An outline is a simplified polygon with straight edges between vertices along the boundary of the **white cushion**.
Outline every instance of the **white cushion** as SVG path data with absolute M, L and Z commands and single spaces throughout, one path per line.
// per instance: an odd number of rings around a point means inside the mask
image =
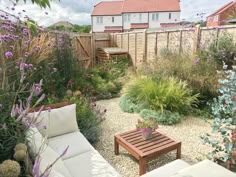
M 58 153 L 61 153 L 69 144 L 69 148 L 66 154 L 61 158 L 63 159 L 67 159 L 72 157 L 76 155 L 83 154 L 81 153 L 87 152 L 94 149 L 92 146 L 82 134 L 78 131 L 76 132 L 70 133 L 48 139 L 48 145 Z
M 163 166 L 156 169 L 143 175 L 142 177 L 169 177 L 171 175 L 175 174 L 180 170 L 190 166 L 189 164 L 182 160 L 178 159 L 179 160 L 176 160 Z
M 48 177 L 67 177 L 63 175 L 57 171 L 53 170 L 52 169 Z
M 42 135 L 45 136 L 46 136 L 47 134 L 48 138 L 61 135 L 72 132 L 79 131 L 76 119 L 76 104 L 71 104 L 73 105 L 70 105 L 59 108 L 52 109 L 51 111 L 46 110 L 41 112 L 37 119 L 37 123 L 40 125 L 37 127 Z M 35 113 L 29 113 L 29 116 L 32 118 L 37 116 L 38 114 L 38 112 L 33 112 Z
M 39 170 L 40 168 L 40 173 L 42 174 L 48 166 L 52 164 L 59 156 L 60 155 L 55 152 L 48 146 L 40 153 L 40 165 Z M 60 158 L 52 167 L 52 171 L 56 172 L 66 177 L 72 177 L 70 173 L 66 167 L 65 167 L 64 163 Z M 59 153 L 61 154 L 63 151 Z
M 39 150 L 43 148 L 42 146 L 43 146 L 47 144 L 47 142 L 46 138 L 42 136 L 40 132 L 39 132 L 37 128 L 29 128 L 31 129 L 27 130 L 26 134 L 28 142 L 29 148 L 30 146 L 29 152 L 30 150 L 30 154 L 33 158 L 34 157 L 38 154 Z
M 64 160 L 65 165 L 68 169 L 73 177 L 121 177 L 109 163 L 105 161 L 105 160 L 96 150 L 92 150 L 92 151 L 87 152 L 80 155 L 75 156 L 69 159 Z
M 236 177 L 236 173 L 234 173 L 219 165 L 209 160 L 205 160 L 198 163 L 187 168 L 180 170 L 176 175 L 170 176 L 173 177 Z

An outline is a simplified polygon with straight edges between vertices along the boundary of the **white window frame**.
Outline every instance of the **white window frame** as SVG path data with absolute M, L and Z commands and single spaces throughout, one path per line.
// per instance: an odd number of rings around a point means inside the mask
M 131 16 L 131 14 L 128 14 L 128 20 L 127 18 L 128 22 L 130 22 Z
M 142 13 L 139 13 L 139 22 L 142 22 Z
M 128 21 L 127 20 L 127 15 L 124 15 L 124 22 Z
M 159 21 L 159 13 L 152 13 L 152 21 Z
M 213 18 L 213 22 L 217 22 L 219 18 L 219 15 L 215 15 Z
M 96 19 L 97 24 L 103 24 L 103 16 L 97 16 Z

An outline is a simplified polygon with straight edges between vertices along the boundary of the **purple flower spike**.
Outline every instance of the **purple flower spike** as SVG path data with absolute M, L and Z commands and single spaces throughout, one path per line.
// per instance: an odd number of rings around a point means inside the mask
M 34 177 L 39 177 L 39 173 L 40 169 L 39 171 L 40 161 L 40 157 L 39 154 L 36 158 L 33 168 L 32 172 Z
M 5 57 L 8 58 L 12 58 L 13 57 L 13 53 L 11 51 L 7 51 L 6 53 L 5 51 Z
M 51 112 L 51 107 L 47 107 L 48 112 Z
M 69 145 L 68 145 L 61 155 L 60 156 L 60 157 L 64 156 L 67 152 L 69 148 Z
M 200 58 L 195 58 L 197 59 L 194 59 L 193 63 L 196 64 L 198 64 L 200 62 Z

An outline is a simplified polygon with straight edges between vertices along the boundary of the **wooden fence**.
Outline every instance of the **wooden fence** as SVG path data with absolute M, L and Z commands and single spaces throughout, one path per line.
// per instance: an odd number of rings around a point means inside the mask
M 160 56 L 161 52 L 165 49 L 172 51 L 178 52 L 193 53 L 193 54 L 201 48 L 206 48 L 214 40 L 218 38 L 227 32 L 232 35 L 232 39 L 236 44 L 236 25 L 227 25 L 229 26 L 224 26 L 216 28 L 208 28 L 204 27 L 202 28 L 198 27 L 192 28 L 186 28 L 175 30 L 140 31 L 132 32 L 118 33 L 114 33 L 110 34 L 110 40 L 111 38 L 110 45 L 115 46 L 128 50 L 131 58 L 133 62 L 134 66 L 138 66 L 145 61 L 149 62 Z

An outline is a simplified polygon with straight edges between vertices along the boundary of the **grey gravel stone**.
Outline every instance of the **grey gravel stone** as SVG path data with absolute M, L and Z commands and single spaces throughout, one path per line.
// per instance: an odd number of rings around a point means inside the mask
M 133 157 L 127 151 L 120 147 L 120 155 L 116 156 L 114 153 L 114 135 L 120 133 L 134 129 L 138 119 L 141 117 L 137 114 L 124 113 L 119 106 L 119 97 L 114 99 L 97 101 L 97 104 L 107 109 L 106 118 L 100 126 L 101 130 L 101 136 L 99 141 L 95 147 L 100 153 L 120 174 L 125 177 L 138 177 L 139 169 L 139 165 L 137 160 Z M 177 140 L 180 140 L 182 143 L 182 159 L 191 164 L 193 164 L 201 160 L 206 158 L 206 154 L 211 150 L 209 146 L 203 144 L 200 136 L 206 133 L 210 133 L 211 129 L 209 124 L 205 121 L 199 118 L 191 117 L 186 117 L 182 122 L 176 125 L 171 126 L 167 126 L 161 125 L 159 130 L 163 132 Z M 164 165 L 176 159 L 176 152 L 174 151 L 167 154 L 159 156 L 158 158 L 154 160 L 149 162 L 147 166 L 147 172 Z

